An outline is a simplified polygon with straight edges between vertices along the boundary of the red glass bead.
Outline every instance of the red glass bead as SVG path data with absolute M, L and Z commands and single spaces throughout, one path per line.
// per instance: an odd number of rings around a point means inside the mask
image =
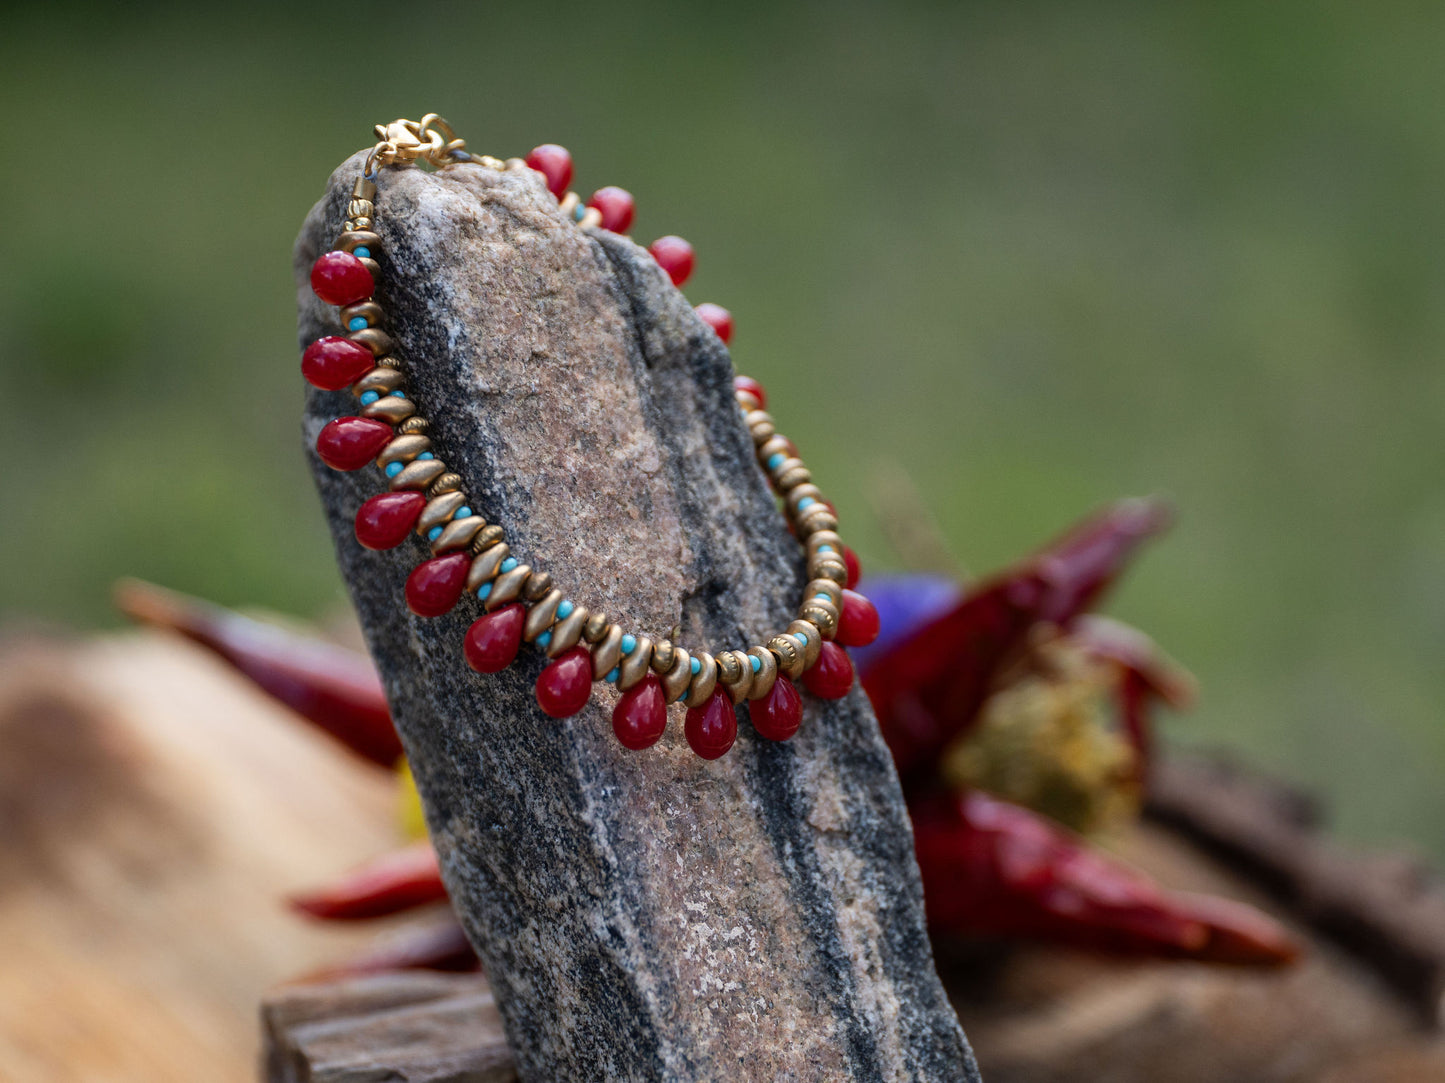
M 847 573 L 845 587 L 851 589 L 856 586 L 861 576 L 861 565 L 855 552 L 849 547 L 844 545 L 843 556 Z M 835 514 L 837 509 L 833 509 Z
M 767 695 L 751 703 L 749 710 L 755 731 L 762 737 L 776 741 L 786 741 L 796 733 L 802 719 L 802 701 L 797 689 L 786 676 L 779 675 Z
M 340 306 L 348 305 L 371 298 L 375 285 L 370 272 L 358 257 L 348 252 L 340 251 L 330 251 L 319 257 L 311 269 L 310 282 L 313 290 L 319 298 L 328 304 Z
M 809 691 L 823 699 L 840 699 L 847 695 L 853 686 L 854 672 L 851 661 L 844 649 L 831 641 L 824 641 L 818 658 L 813 666 L 804 673 L 803 680 Z
M 735 391 L 744 392 L 751 395 L 758 401 L 759 409 L 766 409 L 766 394 L 761 384 L 756 380 L 750 377 L 739 375 L 734 377 L 734 385 Z
M 569 717 L 582 709 L 588 701 L 592 680 L 592 662 L 590 652 L 580 645 L 568 650 L 549 664 L 538 677 L 536 684 L 536 698 L 542 710 L 553 718 Z
M 355 518 L 355 532 L 359 542 L 368 549 L 377 550 L 391 549 L 400 544 L 414 527 L 426 503 L 426 497 L 420 492 L 405 491 L 383 493 L 370 498 L 359 509 Z
M 527 166 L 544 174 L 550 192 L 559 199 L 567 192 L 573 178 L 573 163 L 570 153 L 563 147 L 553 144 L 543 144 L 533 149 L 525 159 Z
M 733 332 L 733 320 L 729 311 L 721 306 L 708 302 L 696 306 L 695 311 L 702 320 L 710 326 L 724 344 L 729 343 Z
M 630 227 L 635 217 L 635 199 L 627 190 L 614 186 L 607 186 L 596 191 L 586 205 L 596 209 L 601 213 L 601 228 L 623 235 Z
M 655 240 L 648 250 L 662 269 L 666 272 L 674 285 L 681 287 L 693 273 L 695 262 L 695 254 L 691 244 L 678 236 L 668 235 Z
M 735 709 L 728 695 L 719 688 L 701 707 L 691 708 L 686 711 L 684 733 L 687 741 L 695 753 L 703 759 L 712 760 L 724 755 L 734 744 L 737 734 L 737 725 Z
M 458 552 L 430 559 L 417 566 L 408 577 L 405 590 L 407 603 L 412 612 L 421 617 L 435 617 L 445 614 L 455 606 L 464 588 L 472 557 L 468 552 Z
M 375 366 L 374 356 L 366 346 L 338 336 L 325 336 L 311 343 L 302 354 L 301 370 L 304 378 L 315 387 L 325 390 L 341 390 L 349 386 Z
M 626 749 L 639 750 L 652 746 L 660 739 L 668 722 L 664 690 L 658 677 L 650 672 L 641 682 L 622 694 L 612 713 L 613 730 L 618 740 Z
M 844 647 L 864 647 L 875 641 L 880 632 L 880 618 L 876 609 L 868 598 L 850 589 L 842 591 L 842 607 L 834 639 Z
M 394 435 L 391 426 L 379 420 L 359 417 L 345 417 L 335 419 L 326 425 L 318 436 L 316 446 L 318 454 L 327 465 L 337 470 L 350 471 L 358 469 L 375 459 Z
M 507 668 L 516 658 L 521 645 L 525 619 L 525 609 L 520 603 L 511 603 L 478 619 L 469 628 L 464 639 L 464 653 L 469 666 L 481 673 L 497 673 Z

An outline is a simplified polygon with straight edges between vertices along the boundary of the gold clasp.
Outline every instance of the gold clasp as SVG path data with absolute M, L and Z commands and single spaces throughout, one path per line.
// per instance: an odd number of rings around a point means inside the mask
M 374 179 L 379 169 L 396 162 L 408 163 L 423 160 L 437 168 L 459 161 L 469 160 L 464 141 L 456 137 L 450 125 L 437 114 L 427 114 L 419 121 L 399 119 L 385 125 L 377 124 L 374 130 L 379 141 L 368 155 L 364 170 L 367 179 Z

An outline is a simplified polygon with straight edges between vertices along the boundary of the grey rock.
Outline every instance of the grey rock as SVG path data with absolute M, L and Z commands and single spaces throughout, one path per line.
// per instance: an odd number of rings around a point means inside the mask
M 356 508 L 384 487 L 378 471 L 332 472 L 309 450 L 325 421 L 357 409 L 348 393 L 310 393 L 304 435 L 344 573 L 416 776 L 452 899 L 485 964 L 524 1080 L 747 1079 L 976 1080 L 970 1050 L 933 969 L 908 821 L 892 763 L 862 691 L 830 704 L 808 696 L 801 732 L 783 745 L 756 738 L 742 710 L 739 740 L 727 757 L 706 763 L 686 747 L 678 705 L 661 744 L 637 754 L 619 747 L 609 728 L 615 691 L 598 685 L 582 714 L 557 722 L 539 712 L 532 689 L 544 660 L 531 648 L 506 673 L 482 678 L 463 661 L 463 635 L 480 608 L 471 598 L 443 619 L 413 618 L 402 596 L 407 573 L 427 554 L 418 540 L 381 554 L 362 549 L 351 532 Z M 515 554 L 552 575 L 571 599 L 656 639 L 681 624 L 682 642 L 715 651 L 754 643 L 787 625 L 803 587 L 802 557 L 771 497 L 732 397 L 730 356 L 642 248 L 604 231 L 584 232 L 563 219 L 537 174 L 463 164 L 434 174 L 413 168 L 386 170 L 379 182 L 377 229 L 383 240 L 381 301 L 440 456 L 466 480 L 472 507 L 505 528 Z M 361 156 L 346 161 L 305 223 L 295 251 L 301 343 L 338 330 L 336 311 L 319 303 L 306 285 L 310 263 L 335 240 Z

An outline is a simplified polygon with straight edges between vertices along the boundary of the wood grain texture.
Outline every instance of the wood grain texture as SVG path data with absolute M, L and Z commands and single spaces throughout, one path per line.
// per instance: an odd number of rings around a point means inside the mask
M 977 1079 L 969 1049 L 933 969 L 908 821 L 891 761 L 862 692 L 830 705 L 808 698 L 804 727 L 787 745 L 758 740 L 742 712 L 737 747 L 716 763 L 698 760 L 683 742 L 679 706 L 660 745 L 639 755 L 618 747 L 610 731 L 611 688 L 597 688 L 583 713 L 562 722 L 541 715 L 531 691 L 543 659 L 531 649 L 506 673 L 481 679 L 462 660 L 462 636 L 479 608 L 470 598 L 444 619 L 414 619 L 402 600 L 406 574 L 425 554 L 418 542 L 382 554 L 362 550 L 351 533 L 356 507 L 383 486 L 376 470 L 337 474 L 312 459 L 344 573 L 415 771 L 450 892 L 488 970 L 523 1079 Z M 515 554 L 554 575 L 573 600 L 656 637 L 680 623 L 683 642 L 715 651 L 745 644 L 787 625 L 803 584 L 801 557 L 766 486 L 731 394 L 731 359 L 643 250 L 607 232 L 584 233 L 563 220 L 537 174 L 464 165 L 438 173 L 388 169 L 379 182 L 377 229 L 384 241 L 383 302 L 407 365 L 410 391 L 432 423 L 439 454 L 467 480 L 473 508 L 506 527 Z M 334 241 L 361 157 L 345 162 L 305 224 L 295 252 L 302 343 L 337 330 L 335 314 L 306 289 L 309 264 Z M 328 419 L 356 411 L 348 394 L 311 392 L 304 426 L 307 448 Z

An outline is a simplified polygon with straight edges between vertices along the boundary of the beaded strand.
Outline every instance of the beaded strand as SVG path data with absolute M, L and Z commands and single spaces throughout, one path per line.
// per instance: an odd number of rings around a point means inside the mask
M 515 660 L 523 642 L 534 643 L 550 660 L 535 683 L 539 707 L 551 717 L 569 717 L 587 704 L 594 681 L 614 684 L 621 693 L 613 712 L 613 732 L 625 747 L 638 750 L 657 743 L 666 728 L 668 704 L 685 703 L 685 738 L 698 755 L 711 760 L 729 751 L 737 735 L 735 705 L 748 700 L 754 729 L 763 738 L 785 741 L 797 731 L 803 711 L 795 680 L 820 698 L 841 698 L 853 687 L 853 666 L 842 646 L 864 646 L 878 635 L 878 615 L 867 599 L 851 590 L 859 574 L 856 558 L 837 533 L 837 516 L 791 442 L 777 431 L 759 382 L 736 376 L 733 389 L 758 457 L 806 554 L 809 579 L 794 620 L 762 644 L 714 654 L 631 632 L 564 595 L 550 576 L 513 556 L 502 528 L 475 511 L 460 478 L 436 455 L 425 420 L 407 395 L 401 364 L 374 297 L 382 240 L 374 231 L 375 172 L 357 179 L 336 247 L 318 258 L 311 271 L 311 286 L 321 301 L 338 307 L 344 335 L 320 337 L 305 349 L 301 365 L 304 378 L 322 390 L 350 389 L 358 404 L 357 415 L 329 421 L 317 438 L 317 453 L 332 468 L 351 472 L 374 462 L 387 481 L 387 490 L 366 500 L 356 515 L 355 533 L 362 546 L 377 550 L 395 548 L 414 532 L 431 552 L 409 575 L 404 593 L 411 612 L 423 617 L 443 616 L 470 593 L 484 610 L 464 636 L 463 654 L 477 673 L 499 673 Z M 600 188 L 585 205 L 569 187 L 573 171 L 570 153 L 555 145 L 539 146 L 525 159 L 472 158 L 441 121 L 449 141 L 432 164 L 470 161 L 491 169 L 535 169 L 543 175 L 563 214 L 580 227 L 626 232 L 635 211 L 632 195 L 617 187 Z M 662 237 L 648 249 L 676 286 L 684 284 L 695 264 L 693 249 L 681 237 Z M 721 307 L 705 303 L 695 310 L 726 344 L 732 336 L 732 317 Z M 423 122 L 406 130 L 442 143 Z

